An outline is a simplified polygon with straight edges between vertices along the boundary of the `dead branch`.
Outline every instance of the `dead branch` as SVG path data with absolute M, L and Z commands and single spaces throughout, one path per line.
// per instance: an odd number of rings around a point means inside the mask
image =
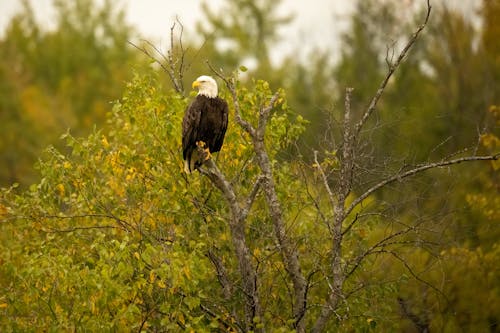
M 424 171 L 431 169 L 457 164 L 464 162 L 479 161 L 492 160 L 496 160 L 500 157 L 500 153 L 494 155 L 480 156 L 469 156 L 455 159 L 432 163 L 425 164 L 412 169 L 405 172 L 399 173 L 393 176 L 381 181 L 367 190 L 353 201 L 346 211 L 346 215 L 350 214 L 354 209 L 373 193 L 388 185 L 392 183 L 417 174 Z
M 261 189 L 261 185 L 263 181 L 263 177 L 259 176 L 257 180 L 255 182 L 251 192 L 250 193 L 246 201 L 245 206 L 242 210 L 242 215 L 243 213 L 242 219 L 246 219 L 247 216 L 259 191 Z
M 66 229 L 48 228 L 44 230 L 47 233 L 68 233 L 80 230 L 85 230 L 106 229 L 120 229 L 119 227 L 111 225 L 96 225 L 96 226 L 76 227 L 68 228 Z
M 319 172 L 324 186 L 327 192 L 328 196 L 332 209 L 335 205 L 336 204 L 335 197 L 328 182 L 328 179 L 321 165 L 318 160 L 318 151 L 314 150 L 314 166 Z
M 328 230 L 332 230 L 331 229 L 329 221 L 323 212 L 320 206 L 320 203 L 318 199 L 314 197 L 309 188 L 309 183 L 308 185 L 307 177 L 303 169 L 304 168 L 300 168 L 306 191 L 307 194 L 309 198 L 312 202 L 322 222 L 327 226 Z
M 418 332 L 421 333 L 426 333 L 430 332 L 429 325 L 429 321 L 426 317 L 421 317 L 416 314 L 411 310 L 407 300 L 404 299 L 400 297 L 397 298 L 398 302 L 401 308 L 403 315 L 409 319 L 415 326 Z
M 346 88 L 345 103 L 343 126 L 343 144 L 341 148 L 342 158 L 339 179 L 339 183 L 336 195 L 336 200 L 333 200 L 333 195 L 329 194 L 333 203 L 334 218 L 332 231 L 332 256 L 331 265 L 332 275 L 331 290 L 318 318 L 316 319 L 312 332 L 322 332 L 327 322 L 344 296 L 342 287 L 345 280 L 344 268 L 342 264 L 342 241 L 343 237 L 342 228 L 343 223 L 347 215 L 345 211 L 345 202 L 351 190 L 354 161 L 353 155 L 354 149 L 354 137 L 351 133 L 351 106 L 350 99 L 353 88 Z M 329 189 L 328 183 L 325 177 L 324 182 L 325 186 Z
M 221 285 L 224 297 L 227 301 L 231 299 L 233 295 L 234 288 L 225 268 L 223 263 L 219 256 L 212 250 L 208 250 L 206 255 L 210 260 L 215 267 L 218 280 Z
M 223 80 L 231 95 L 234 108 L 235 112 L 235 119 L 238 124 L 242 127 L 244 131 L 248 133 L 252 138 L 256 135 L 255 130 L 251 124 L 245 120 L 244 120 L 242 116 L 238 98 L 235 85 L 235 78 L 228 78 L 220 71 L 216 69 L 207 61 L 207 64 L 213 73 L 222 80 Z
M 383 248 L 388 245 L 387 243 L 391 240 L 395 238 L 400 237 L 409 233 L 412 231 L 416 230 L 419 225 L 423 223 L 421 220 L 418 224 L 414 225 L 402 230 L 389 235 L 385 237 L 370 247 L 356 258 L 353 263 L 351 268 L 346 274 L 346 278 L 352 275 L 358 268 L 364 259 L 368 256 L 374 253 L 374 251 L 378 249 Z
M 394 63 L 388 63 L 388 71 L 385 77 L 382 81 L 377 91 L 371 101 L 367 109 L 355 127 L 354 134 L 353 134 L 356 139 L 359 135 L 359 133 L 366 122 L 375 109 L 386 87 L 389 80 L 406 56 L 408 52 L 417 40 L 421 32 L 423 31 L 427 24 L 431 13 L 431 9 L 430 0 L 427 0 L 427 10 L 426 15 L 424 21 L 417 29 L 412 35 L 400 53 L 398 57 Z
M 180 94 L 184 93 L 183 79 L 185 67 L 184 66 L 185 54 L 186 52 L 183 46 L 182 42 L 183 26 L 177 18 L 177 21 L 180 25 L 179 42 L 179 57 L 174 56 L 175 51 L 174 36 L 176 23 L 174 22 L 170 29 L 170 46 L 166 56 L 162 51 L 157 48 L 154 44 L 147 40 L 143 40 L 155 53 L 150 52 L 146 47 L 141 47 L 128 40 L 128 43 L 138 50 L 145 54 L 149 58 L 159 65 L 168 76 L 173 85 L 176 92 Z
M 276 92 L 271 98 L 268 104 L 269 105 L 261 105 L 259 112 L 259 119 L 256 136 L 257 136 L 256 139 L 263 141 L 267 124 L 268 118 L 269 120 L 270 111 L 273 109 L 276 102 L 280 94 L 279 92 Z

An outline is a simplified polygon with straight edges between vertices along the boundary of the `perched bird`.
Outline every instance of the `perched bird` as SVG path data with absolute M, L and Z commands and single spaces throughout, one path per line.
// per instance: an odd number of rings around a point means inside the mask
M 186 109 L 182 124 L 182 141 L 184 165 L 185 172 L 189 174 L 200 167 L 205 161 L 210 158 L 210 153 L 217 152 L 221 150 L 228 122 L 228 106 L 225 100 L 218 97 L 218 89 L 216 81 L 211 76 L 200 76 L 192 84 L 193 89 L 198 88 L 198 94 Z M 206 152 L 205 156 L 200 156 L 197 147 L 203 148 Z

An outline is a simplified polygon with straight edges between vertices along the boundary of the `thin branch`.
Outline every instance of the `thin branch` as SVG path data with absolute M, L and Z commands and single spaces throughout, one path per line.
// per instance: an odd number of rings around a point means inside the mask
M 74 227 L 66 229 L 62 229 L 50 228 L 43 230 L 47 233 L 68 233 L 80 230 L 102 229 L 118 229 L 118 227 L 117 226 L 107 225 L 98 225 L 98 226 L 78 227 Z
M 405 229 L 389 235 L 385 237 L 373 245 L 357 257 L 354 261 L 354 263 L 350 271 L 346 273 L 346 278 L 352 275 L 357 269 L 365 258 L 370 255 L 374 253 L 377 248 L 383 248 L 387 245 L 386 243 L 392 239 L 402 236 L 416 229 L 419 225 L 423 223 L 423 221 L 415 225 L 409 227 Z
M 394 251 L 382 250 L 379 251 L 382 253 L 387 253 L 391 254 L 391 255 L 402 263 L 410 274 L 411 275 L 418 281 L 432 289 L 442 296 L 449 304 L 449 299 L 444 292 L 439 289 L 423 279 L 417 275 L 409 265 L 407 261 Z
M 140 47 L 129 40 L 128 43 L 138 50 L 142 52 L 156 63 L 166 72 L 174 86 L 174 88 L 177 92 L 182 94 L 183 91 L 181 89 L 177 84 L 177 79 L 176 81 L 175 76 L 171 71 L 163 62 L 158 59 L 152 54 L 144 47 Z M 155 46 L 154 46 L 148 41 L 144 41 L 151 46 L 158 52 L 158 51 Z M 160 52 L 158 53 L 160 53 L 162 57 L 166 57 Z
M 274 107 L 277 100 L 281 92 L 277 91 L 271 98 L 267 106 L 261 106 L 260 110 L 259 111 L 259 117 L 258 128 L 256 134 L 259 138 L 259 139 L 263 139 L 264 135 L 265 135 L 265 131 L 270 113 L 270 112 Z
M 406 317 L 414 324 L 418 331 L 422 333 L 429 332 L 429 320 L 428 320 L 425 315 L 423 318 L 419 316 L 411 310 L 408 304 L 408 302 L 401 297 L 398 297 L 397 299 L 402 311 L 404 316 Z
M 167 56 L 152 43 L 146 40 L 143 40 L 146 44 L 154 50 L 156 54 L 160 56 L 162 60 L 159 59 L 145 47 L 140 47 L 129 40 L 128 43 L 138 50 L 142 52 L 160 66 L 169 77 L 177 93 L 183 94 L 184 90 L 183 83 L 185 51 L 182 42 L 183 27 L 178 18 L 176 20 L 180 26 L 179 47 L 180 45 L 180 59 L 174 59 L 174 51 L 175 47 L 174 40 L 174 32 L 176 24 L 174 21 L 170 29 L 170 47 L 167 52 Z
M 329 185 L 328 180 L 321 165 L 318 160 L 318 151 L 314 150 L 314 167 L 317 168 L 321 176 L 323 183 L 328 195 L 328 198 L 332 207 L 332 210 L 335 205 L 335 197 Z
M 215 268 L 218 280 L 221 285 L 224 297 L 226 300 L 230 300 L 233 294 L 233 287 L 231 282 L 228 276 L 227 271 L 221 259 L 210 249 L 209 249 L 206 255 L 211 261 Z
M 328 230 L 331 230 L 329 221 L 328 220 L 322 211 L 319 203 L 317 199 L 314 197 L 309 188 L 309 184 L 307 180 L 307 177 L 303 168 L 300 168 L 300 173 L 301 171 L 303 182 L 304 180 L 306 192 L 309 198 L 313 203 L 314 207 L 315 207 L 319 217 L 320 217 L 323 222 L 328 228 Z
M 66 219 L 89 218 L 101 218 L 108 219 L 116 221 L 122 230 L 128 231 L 130 230 L 126 227 L 133 228 L 134 228 L 130 223 L 124 220 L 117 217 L 110 213 L 108 214 L 103 214 L 94 213 L 90 214 L 70 215 L 54 215 L 44 214 L 39 216 L 35 216 L 38 218 L 57 219 Z
M 223 70 L 218 70 L 213 67 L 207 59 L 206 63 L 207 65 L 214 74 L 222 80 L 224 81 L 224 82 L 230 91 L 234 87 L 232 84 L 231 79 L 227 78 L 222 71 Z
M 339 202 L 343 203 L 351 191 L 352 183 L 352 178 L 355 158 L 354 153 L 354 137 L 351 131 L 351 97 L 353 88 L 347 87 L 345 93 L 345 104 L 343 124 L 343 136 L 342 159 L 339 192 Z
M 262 175 L 260 176 L 259 176 L 254 184 L 253 188 L 246 201 L 245 207 L 242 209 L 243 219 L 246 219 L 247 216 L 260 189 L 261 189 L 261 185 L 264 179 Z
M 183 44 L 182 40 L 183 36 L 184 27 L 179 18 L 180 17 L 176 17 L 176 21 L 180 26 L 181 27 L 179 35 L 178 41 L 182 56 L 180 60 L 179 70 L 178 71 L 178 75 L 181 83 L 181 85 L 183 81 L 184 69 L 184 59 L 185 59 L 184 55 L 185 53 Z
M 357 213 L 356 214 L 354 218 L 351 222 L 345 229 L 342 233 L 343 236 L 349 232 L 352 228 L 356 222 L 357 222 L 360 215 L 361 214 Z
M 345 202 L 351 190 L 354 161 L 354 137 L 351 132 L 351 106 L 350 99 L 353 89 L 351 88 L 346 88 L 344 117 L 343 122 L 343 134 L 342 157 L 337 194 L 337 198 L 333 204 L 334 218 L 332 231 L 331 260 L 332 280 L 331 290 L 318 318 L 315 321 L 312 332 L 321 332 L 333 313 L 334 314 L 339 303 L 343 298 L 343 284 L 345 280 L 345 269 L 342 260 L 342 241 L 343 239 L 342 226 L 347 214 L 345 210 Z
M 254 127 L 242 117 L 234 80 L 234 78 L 228 78 L 220 71 L 216 69 L 207 61 L 207 64 L 213 73 L 222 80 L 223 80 L 231 95 L 235 112 L 235 120 L 252 138 L 256 136 L 256 131 Z
M 353 201 L 346 211 L 346 216 L 352 212 L 354 208 L 360 204 L 364 200 L 372 194 L 378 190 L 392 183 L 417 174 L 430 169 L 442 167 L 457 164 L 464 162 L 479 161 L 492 160 L 496 160 L 500 157 L 500 153 L 494 155 L 480 156 L 471 156 L 459 158 L 451 160 L 444 161 L 426 164 L 419 166 L 415 168 L 402 173 L 397 174 L 382 181 L 373 186 L 366 191 L 360 196 Z
M 424 22 L 420 25 L 410 38 L 405 46 L 394 63 L 390 64 L 388 71 L 385 77 L 381 83 L 376 93 L 370 103 L 367 109 L 360 120 L 356 125 L 354 135 L 354 137 L 358 137 L 359 133 L 366 122 L 375 109 L 386 87 L 389 80 L 392 76 L 403 60 L 406 56 L 411 47 L 414 45 L 420 34 L 426 26 L 428 22 L 430 16 L 431 10 L 430 0 L 427 0 L 427 10 Z
M 262 174 L 262 185 L 269 210 L 274 229 L 274 233 L 279 245 L 280 252 L 282 256 L 284 265 L 289 277 L 292 282 L 294 290 L 294 307 L 293 311 L 294 319 L 294 326 L 298 332 L 305 332 L 305 325 L 304 316 L 306 281 L 302 273 L 298 256 L 298 251 L 294 247 L 286 230 L 285 223 L 283 219 L 283 213 L 277 193 L 272 170 L 272 165 L 264 143 L 264 139 L 266 127 L 271 111 L 274 107 L 279 97 L 279 92 L 274 93 L 266 105 L 262 104 L 259 110 L 259 117 L 258 128 L 256 129 L 247 121 L 242 117 L 236 89 L 236 80 L 234 76 L 230 79 L 225 77 L 221 71 L 218 71 L 207 62 L 208 65 L 215 74 L 224 81 L 231 95 L 235 111 L 235 117 L 236 121 L 251 137 L 258 164 Z

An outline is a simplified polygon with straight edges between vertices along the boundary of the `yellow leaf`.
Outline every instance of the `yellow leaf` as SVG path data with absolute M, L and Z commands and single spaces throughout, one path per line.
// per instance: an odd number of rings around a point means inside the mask
M 4 205 L 0 204 L 0 216 L 7 215 L 7 209 Z
M 191 279 L 191 275 L 190 270 L 188 266 L 184 266 L 183 269 L 184 274 L 185 274 L 188 279 Z
M 180 322 L 184 325 L 185 325 L 185 319 L 182 313 L 179 313 L 179 314 L 178 318 Z
M 109 143 L 106 137 L 107 136 L 102 135 L 101 144 L 102 142 L 103 147 L 107 148 L 109 147 Z
M 60 183 L 60 185 L 59 183 L 56 187 L 57 192 L 60 196 L 64 196 L 65 190 L 64 185 Z
M 0 303 L 0 308 L 5 308 L 9 305 L 7 303 Z

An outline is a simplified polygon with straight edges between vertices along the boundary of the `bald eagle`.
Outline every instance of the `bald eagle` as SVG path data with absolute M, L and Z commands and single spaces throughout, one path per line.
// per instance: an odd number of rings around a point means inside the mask
M 189 174 L 200 167 L 205 161 L 198 153 L 197 147 L 200 146 L 208 152 L 206 158 L 209 158 L 211 153 L 220 151 L 223 143 L 228 121 L 228 106 L 225 100 L 218 97 L 218 89 L 216 81 L 211 76 L 200 76 L 192 84 L 193 89 L 198 88 L 198 94 L 186 109 L 182 124 L 182 141 L 184 165 L 185 172 Z

